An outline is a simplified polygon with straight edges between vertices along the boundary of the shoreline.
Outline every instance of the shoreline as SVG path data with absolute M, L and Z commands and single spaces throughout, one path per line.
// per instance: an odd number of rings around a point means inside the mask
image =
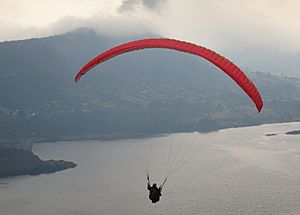
M 129 137 L 125 135 L 123 137 L 117 136 L 119 137 L 105 138 L 82 138 L 68 139 L 64 139 L 56 141 L 44 141 L 32 143 L 35 144 L 54 143 L 66 142 L 91 141 L 104 141 L 123 140 L 145 139 L 149 138 L 160 137 L 171 135 L 173 134 L 186 133 L 192 133 L 196 132 L 205 134 L 209 133 L 227 131 L 225 130 L 239 129 L 257 127 L 262 127 L 271 125 L 278 126 L 285 125 L 289 125 L 297 123 L 299 123 L 299 130 L 300 128 L 300 121 L 294 121 L 296 122 L 270 123 L 262 124 L 258 125 L 254 125 L 235 127 L 231 127 L 218 129 L 207 132 L 202 132 L 194 130 L 192 131 L 187 131 L 167 133 L 143 135 L 129 136 Z
M 72 168 L 74 168 L 78 165 L 70 161 L 58 160 L 52 160 L 54 159 L 46 160 L 41 159 L 31 151 L 20 149 L 0 149 L 0 178 L 14 177 L 18 176 L 31 175 L 31 176 L 43 174 L 48 174 Z

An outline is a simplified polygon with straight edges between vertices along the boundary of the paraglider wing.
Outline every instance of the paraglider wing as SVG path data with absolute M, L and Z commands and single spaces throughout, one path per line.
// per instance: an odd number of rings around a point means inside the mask
M 200 56 L 200 57 L 204 58 L 212 63 L 218 67 L 228 75 L 242 88 L 255 104 L 257 108 L 258 112 L 260 112 L 263 106 L 263 101 L 259 92 L 256 87 L 248 77 L 233 63 L 224 57 L 218 54 L 213 51 L 201 46 L 186 42 L 172 39 L 164 38 L 152 38 L 150 39 L 146 39 L 129 42 L 115 47 L 104 52 L 97 56 L 82 67 L 75 77 L 75 81 L 78 82 L 83 75 L 97 65 L 109 59 L 121 54 L 132 51 L 149 48 L 162 48 L 171 49 Z

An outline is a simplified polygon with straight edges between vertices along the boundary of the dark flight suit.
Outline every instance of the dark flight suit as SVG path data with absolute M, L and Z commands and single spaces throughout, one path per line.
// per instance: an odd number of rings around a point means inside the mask
M 149 199 L 153 202 L 151 203 L 155 203 L 159 201 L 160 199 L 162 187 L 160 187 L 158 188 L 154 183 L 153 186 L 149 186 L 151 185 L 148 183 L 149 197 Z

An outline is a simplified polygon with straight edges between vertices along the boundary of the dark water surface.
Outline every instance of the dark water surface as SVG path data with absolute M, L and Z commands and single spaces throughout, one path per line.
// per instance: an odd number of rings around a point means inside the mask
M 132 140 L 64 142 L 36 144 L 33 151 L 44 159 L 61 159 L 73 161 L 78 164 L 77 168 L 48 175 L 16 177 L 0 180 L 0 215 L 81 215 L 126 214 L 130 215 L 147 214 L 206 214 L 218 214 L 222 215 L 233 214 L 279 214 L 300 214 L 300 135 L 286 135 L 285 132 L 300 129 L 300 123 L 287 123 L 232 129 L 227 129 L 208 134 L 176 134 L 153 138 Z M 141 163 L 148 162 L 148 155 L 139 149 L 143 146 L 151 152 L 151 161 L 150 171 L 154 181 L 162 182 L 170 160 L 170 143 L 174 143 L 172 151 L 176 152 L 176 146 L 182 145 L 179 151 L 189 149 L 184 156 L 183 165 L 175 174 L 171 175 L 164 189 L 161 201 L 154 205 L 147 199 L 146 181 L 145 176 L 136 159 Z M 265 136 L 266 133 L 276 133 L 276 136 Z M 194 142 L 191 148 L 188 147 L 190 142 Z

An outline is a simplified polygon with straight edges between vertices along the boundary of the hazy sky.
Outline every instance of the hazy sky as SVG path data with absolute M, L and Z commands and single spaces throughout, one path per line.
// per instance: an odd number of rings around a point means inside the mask
M 272 48 L 287 52 L 300 52 L 300 0 L 294 0 L 170 0 L 52 0 L 0 0 L 0 41 L 44 36 L 66 32 L 81 27 L 92 27 L 99 32 L 109 34 L 151 32 L 170 37 L 187 40 L 201 44 L 217 50 L 233 47 L 259 47 Z

